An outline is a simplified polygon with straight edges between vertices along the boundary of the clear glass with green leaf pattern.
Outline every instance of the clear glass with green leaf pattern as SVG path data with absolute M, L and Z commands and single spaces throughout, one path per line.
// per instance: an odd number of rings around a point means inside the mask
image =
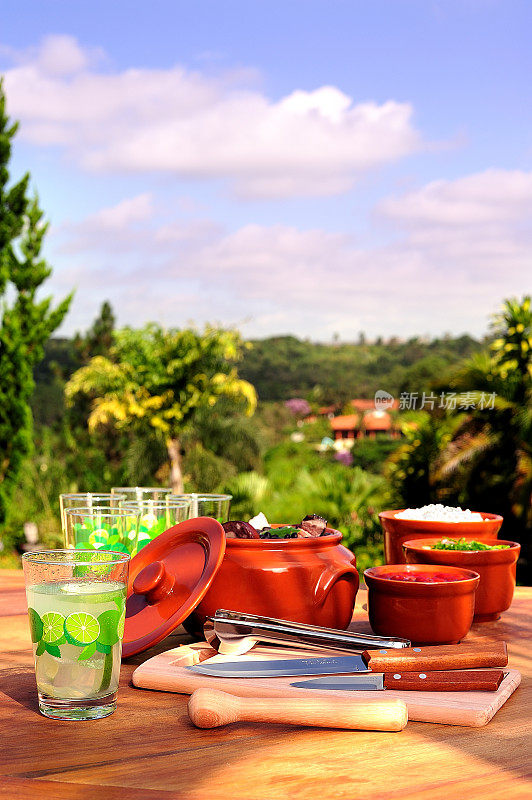
M 129 560 L 129 554 L 116 552 L 72 550 L 26 552 L 22 557 L 25 578 L 29 620 L 34 657 L 39 709 L 46 717 L 68 720 L 90 720 L 107 716 L 115 710 L 120 670 Z
M 191 500 L 183 499 L 184 500 L 168 501 L 158 503 L 151 500 L 144 500 L 138 503 L 122 501 L 119 507 L 139 514 L 137 552 L 159 535 L 175 525 L 188 519 L 190 515 Z
M 65 508 L 65 515 L 66 526 L 65 535 L 65 541 L 67 548 L 86 550 L 107 550 L 135 555 L 137 548 L 139 517 L 138 509 L 133 507 L 128 509 L 105 506 L 95 507 Z

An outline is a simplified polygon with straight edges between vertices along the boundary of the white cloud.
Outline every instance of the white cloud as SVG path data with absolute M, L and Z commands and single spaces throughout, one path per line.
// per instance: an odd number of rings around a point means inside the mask
M 164 222 L 141 226 L 126 215 L 110 236 L 106 220 L 117 218 L 116 209 L 106 209 L 76 227 L 62 229 L 63 246 L 91 261 L 95 268 L 79 275 L 84 301 L 87 293 L 99 298 L 90 312 L 94 316 L 104 288 L 116 302 L 121 322 L 138 323 L 155 318 L 169 325 L 179 325 L 190 319 L 242 325 L 248 336 L 290 332 L 325 340 L 335 332 L 352 339 L 361 328 L 371 335 L 408 335 L 468 330 L 478 334 L 485 332 L 488 315 L 505 296 L 522 294 L 530 289 L 530 267 L 532 260 L 532 235 L 526 225 L 532 199 L 532 174 L 495 171 L 430 185 L 380 205 L 381 220 L 400 224 L 400 236 L 379 247 L 364 246 L 346 234 L 300 229 L 284 225 L 247 225 L 229 233 L 207 220 Z
M 65 222 L 53 228 L 54 237 L 63 243 L 57 248 L 59 252 L 72 254 L 104 248 L 108 251 L 123 251 L 124 242 L 122 238 L 127 230 L 129 247 L 133 249 L 138 246 L 139 241 L 144 241 L 142 226 L 150 221 L 154 214 L 153 199 L 151 193 L 144 193 L 134 197 L 125 199 L 114 206 L 103 208 L 87 217 L 81 223 Z
M 496 291 L 501 297 L 531 290 L 532 234 L 529 223 L 532 212 L 532 172 L 492 169 L 454 180 L 437 181 L 401 197 L 382 201 L 377 209 L 384 220 L 392 221 L 406 233 L 401 245 L 407 252 L 421 259 L 431 283 L 439 276 L 449 275 L 456 293 L 463 292 L 463 284 L 470 285 L 472 308 L 487 294 L 492 297 Z
M 421 189 L 410 193 L 404 196 L 383 201 L 379 207 L 381 213 L 411 227 L 425 225 L 434 226 L 467 227 L 506 223 L 516 219 L 530 217 L 532 213 L 532 173 L 515 170 L 489 169 L 489 170 L 454 180 L 441 180 L 432 182 Z
M 87 68 L 89 64 L 89 58 L 87 52 L 81 48 L 75 38 L 70 36 L 61 35 L 46 38 L 43 42 L 38 55 L 38 63 L 43 72 L 50 76 L 55 76 L 59 77 L 66 76 L 79 72 Z
M 421 138 L 412 123 L 413 110 L 410 104 L 390 101 L 379 104 L 372 102 L 357 103 L 335 86 L 326 86 L 310 91 L 297 90 L 275 102 L 255 88 L 250 88 L 247 74 L 228 74 L 216 79 L 175 66 L 167 69 L 130 69 L 113 73 L 98 72 L 91 65 L 94 59 L 72 38 L 54 36 L 46 38 L 38 51 L 20 55 L 18 64 L 4 73 L 10 113 L 22 122 L 20 136 L 37 145 L 59 145 L 86 169 L 128 172 L 160 171 L 194 179 L 227 178 L 239 195 L 250 197 L 278 197 L 335 194 L 349 190 L 362 172 L 402 158 L 422 148 Z
M 38 47 L 33 46 L 20 50 L 4 45 L 0 46 L 0 54 L 5 56 L 15 64 L 23 65 L 31 63 L 37 69 L 44 74 L 50 76 L 66 76 L 83 71 L 89 67 L 97 64 L 104 59 L 104 51 L 100 48 L 82 48 L 75 37 L 68 35 L 55 35 L 45 36 Z
M 103 209 L 88 218 L 87 222 L 96 228 L 121 229 L 135 223 L 145 221 L 153 216 L 152 194 L 148 193 L 143 194 L 121 201 L 117 205 Z

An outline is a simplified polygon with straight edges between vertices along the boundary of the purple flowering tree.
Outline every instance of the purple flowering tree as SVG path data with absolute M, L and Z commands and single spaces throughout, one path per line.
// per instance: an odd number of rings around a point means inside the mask
M 295 416 L 302 417 L 306 416 L 310 414 L 311 408 L 309 404 L 305 399 L 301 398 L 293 398 L 284 402 L 285 407 L 289 409 Z

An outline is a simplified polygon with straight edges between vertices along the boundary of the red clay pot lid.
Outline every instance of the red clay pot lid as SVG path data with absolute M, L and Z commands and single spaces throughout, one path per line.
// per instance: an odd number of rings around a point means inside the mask
M 206 593 L 223 559 L 226 539 L 222 526 L 214 518 L 198 517 L 183 522 L 165 531 L 144 547 L 131 561 L 130 565 L 122 656 L 126 658 L 143 651 L 159 642 L 174 630 L 198 605 Z

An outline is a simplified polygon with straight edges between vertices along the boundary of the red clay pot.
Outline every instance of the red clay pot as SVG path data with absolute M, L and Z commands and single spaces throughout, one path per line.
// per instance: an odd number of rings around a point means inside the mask
M 462 522 L 456 523 L 398 519 L 394 516 L 404 509 L 382 511 L 379 516 L 384 532 L 384 548 L 386 564 L 397 564 L 406 563 L 405 556 L 402 545 L 405 541 L 431 537 L 446 538 L 463 538 L 468 537 L 484 542 L 490 542 L 497 538 L 498 532 L 504 519 L 500 515 L 481 512 L 484 522 Z
M 330 535 L 314 538 L 279 540 L 227 539 L 224 559 L 208 591 L 196 610 L 194 622 L 196 626 L 218 609 L 233 610 L 340 629 L 346 629 L 351 620 L 359 581 L 355 556 L 341 544 L 342 534 L 332 529 L 326 529 Z
M 480 575 L 480 582 L 475 597 L 474 622 L 492 621 L 499 618 L 501 613 L 509 608 L 512 601 L 516 580 L 516 565 L 520 551 L 520 544 L 499 539 L 497 544 L 510 545 L 509 549 L 486 551 L 450 551 L 426 549 L 438 542 L 440 537 L 404 542 L 404 547 L 407 564 L 430 564 L 451 566 L 473 570 Z
M 466 636 L 471 626 L 474 612 L 475 592 L 480 580 L 478 573 L 469 570 L 429 565 L 389 565 L 370 568 L 363 573 L 368 589 L 368 607 L 370 624 L 375 634 L 407 638 L 417 644 L 433 645 L 457 643 Z M 388 574 L 413 572 L 450 574 L 455 580 L 443 583 L 406 582 L 381 577 Z

